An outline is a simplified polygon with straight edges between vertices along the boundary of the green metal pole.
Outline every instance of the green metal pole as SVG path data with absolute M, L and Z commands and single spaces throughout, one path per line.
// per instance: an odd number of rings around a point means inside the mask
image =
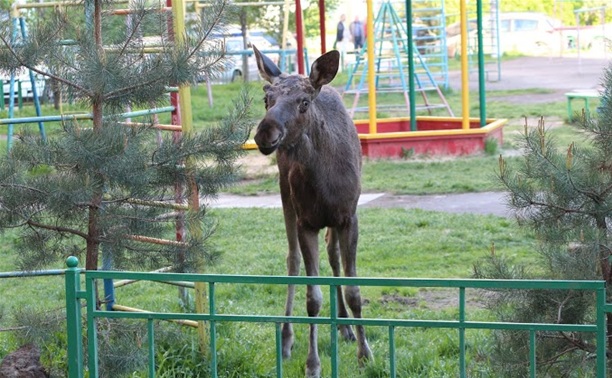
M 466 309 L 465 291 L 465 287 L 459 287 L 459 322 L 462 326 L 461 325 L 459 329 L 460 359 L 460 378 L 466 378 L 466 360 L 465 355 L 466 351 L 465 342 L 465 328 L 463 325 L 466 319 L 465 313 Z
M 486 126 L 486 99 L 485 76 L 485 66 L 483 44 L 483 26 L 482 22 L 483 18 L 482 11 L 482 0 L 477 0 L 477 33 L 478 55 L 479 79 L 479 98 L 480 120 L 480 126 L 482 127 Z
M 152 318 L 147 320 L 149 351 L 149 378 L 155 378 L 155 347 L 154 326 L 154 322 Z M 112 284 L 112 280 L 111 281 Z
M 416 112 L 414 75 L 415 77 L 414 62 L 413 35 L 412 20 L 413 16 L 412 11 L 412 3 L 410 0 L 406 0 L 407 33 L 408 61 L 409 96 L 410 106 L 410 127 L 411 131 L 417 131 Z
M 216 350 L 217 352 L 216 343 L 216 321 L 214 320 L 216 311 L 215 310 L 215 289 L 214 282 L 209 282 L 209 312 L 211 317 L 209 330 L 210 334 L 211 372 L 211 378 L 217 378 L 217 359 Z
M 392 378 L 396 378 L 396 370 L 395 357 L 396 359 L 395 350 L 395 327 L 393 326 L 389 326 L 389 348 L 390 370 L 390 377 Z
M 87 323 L 88 363 L 88 367 L 89 373 L 88 378 L 99 378 L 98 359 L 98 354 L 97 331 L 96 319 L 93 314 L 96 310 L 96 299 L 95 280 L 87 277 L 87 274 L 85 278 L 86 290 Z
M 80 301 L 77 297 L 77 294 L 80 290 L 80 281 L 78 265 L 78 258 L 71 256 L 66 259 L 66 264 L 68 268 L 65 272 L 66 300 L 66 310 L 68 345 L 68 378 L 83 378 L 83 366 L 82 343 L 81 331 L 82 327 L 81 320 L 81 306 Z
M 597 299 L 597 368 L 597 377 L 606 377 L 606 345 L 607 339 L 606 328 L 606 314 L 605 310 L 606 300 L 606 287 L 602 287 L 596 291 Z
M 331 360 L 331 378 L 338 378 L 338 335 L 336 319 L 337 319 L 337 290 L 338 286 L 332 285 L 329 287 L 330 293 L 330 316 L 331 320 L 330 324 L 331 334 L 331 344 L 330 348 Z
M 21 79 L 18 79 L 17 83 L 18 89 L 18 109 L 21 111 L 23 108 L 23 100 L 22 87 L 22 83 Z
M 276 335 L 276 364 L 277 378 L 282 378 L 282 323 L 275 323 Z
M 531 378 L 535 378 L 536 376 L 536 333 L 533 329 L 529 331 L 530 349 L 530 376 Z

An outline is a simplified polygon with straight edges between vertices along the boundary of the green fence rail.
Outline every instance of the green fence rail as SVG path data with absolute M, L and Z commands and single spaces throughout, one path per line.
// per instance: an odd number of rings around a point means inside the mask
M 69 378 L 80 378 L 86 376 L 83 360 L 81 302 L 86 301 L 88 368 L 88 378 L 98 378 L 98 349 L 95 323 L 98 318 L 142 319 L 148 321 L 149 377 L 155 377 L 154 342 L 153 320 L 183 320 L 204 321 L 208 323 L 210 337 L 209 344 L 211 353 L 210 358 L 211 377 L 217 377 L 216 334 L 216 324 L 222 322 L 241 322 L 274 323 L 276 327 L 276 376 L 282 378 L 281 325 L 287 322 L 296 323 L 329 325 L 331 333 L 331 377 L 338 377 L 338 350 L 337 325 L 388 326 L 389 342 L 389 377 L 396 377 L 395 346 L 395 329 L 399 327 L 442 328 L 459 330 L 459 361 L 460 377 L 466 377 L 466 359 L 465 330 L 470 329 L 501 330 L 520 330 L 529 332 L 530 342 L 530 377 L 536 377 L 536 331 L 588 332 L 596 334 L 596 365 L 597 377 L 606 378 L 606 312 L 612 311 L 612 306 L 606 304 L 605 282 L 601 281 L 508 280 L 442 279 L 356 278 L 220 275 L 179 273 L 155 273 L 100 271 L 86 271 L 82 275 L 76 258 L 71 257 L 67 260 L 66 281 L 66 293 Z M 582 290 L 594 292 L 596 299 L 596 319 L 594 324 L 521 323 L 470 321 L 466 318 L 466 289 L 573 290 Z M 346 285 L 385 287 L 456 288 L 458 292 L 458 320 L 369 319 L 338 318 L 335 310 L 337 287 Z M 321 316 L 316 318 L 300 316 L 266 316 L 217 314 L 215 283 L 278 285 L 319 285 L 329 287 L 330 317 Z M 209 307 L 208 312 L 203 314 L 189 313 L 131 312 L 107 311 L 97 308 L 95 293 L 95 281 L 103 279 L 123 279 L 160 282 L 202 282 L 208 284 Z M 81 289 L 79 276 L 85 280 L 85 290 Z

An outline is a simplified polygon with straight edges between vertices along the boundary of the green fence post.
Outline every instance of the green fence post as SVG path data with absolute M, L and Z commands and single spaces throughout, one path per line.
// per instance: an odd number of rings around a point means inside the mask
M 330 353 L 331 361 L 331 378 L 338 378 L 338 339 L 337 312 L 337 294 L 338 286 L 334 285 L 329 285 L 330 295 L 330 324 L 331 332 L 330 339 L 331 343 L 330 347 L 331 349 Z
M 215 315 L 216 317 L 215 300 L 215 287 L 214 282 L 209 282 L 209 313 L 211 318 L 210 321 L 210 353 L 211 361 L 210 363 L 211 367 L 211 378 L 217 378 L 218 374 L 217 369 L 217 357 L 216 334 L 216 322 Z
M 18 109 L 21 110 L 22 110 L 23 106 L 23 99 L 22 88 L 22 84 L 21 80 L 18 80 Z
M 466 359 L 465 352 L 466 354 L 465 337 L 465 327 L 466 313 L 465 287 L 459 287 L 459 322 L 461 326 L 459 328 L 459 343 L 460 353 L 459 358 L 460 378 L 466 378 Z
M 149 378 L 155 378 L 155 344 L 154 323 L 153 318 L 149 318 L 147 321 L 148 336 L 148 340 L 149 346 L 148 344 L 149 356 Z
M 80 287 L 80 281 L 78 265 L 78 259 L 73 256 L 67 258 L 66 263 L 68 268 L 65 273 L 66 299 L 67 332 L 68 338 L 68 373 L 69 378 L 83 378 L 83 365 L 82 342 L 81 331 L 82 327 L 81 320 L 81 306 L 80 301 L 77 297 Z
M 96 317 L 94 315 L 97 305 L 95 283 L 94 279 L 90 278 L 86 275 L 85 277 L 87 309 L 87 336 L 88 368 L 88 378 L 99 378 L 98 359 L 97 327 Z
M 605 286 L 600 287 L 596 292 L 597 312 L 597 343 L 597 377 L 602 378 L 606 378 L 606 367 L 607 337 L 606 330 L 607 332 L 606 321 L 606 290 Z

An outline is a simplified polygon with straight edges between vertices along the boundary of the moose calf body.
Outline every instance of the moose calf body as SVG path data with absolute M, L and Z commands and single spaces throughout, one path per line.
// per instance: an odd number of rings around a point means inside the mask
M 328 227 L 327 242 L 327 251 L 334 276 L 339 276 L 341 265 L 346 277 L 356 277 L 356 254 L 358 238 L 358 224 L 356 209 L 360 193 L 361 149 L 355 127 L 345 108 L 339 95 L 333 88 L 326 86 L 336 75 L 339 63 L 339 53 L 334 50 L 323 55 L 313 63 L 309 77 L 283 74 L 273 62 L 254 47 L 254 51 L 261 76 L 271 84 L 264 85 L 266 114 L 257 129 L 255 140 L 260 151 L 267 156 L 277 150 L 280 186 L 288 245 L 287 267 L 289 275 L 299 275 L 301 253 L 307 276 L 319 276 L 319 260 L 318 233 L 323 228 Z M 317 347 L 317 325 L 311 325 L 306 372 L 307 377 L 320 377 L 320 363 Z M 344 287 L 344 297 L 355 318 L 361 318 L 361 300 L 359 286 Z M 307 311 L 309 316 L 317 317 L 321 307 L 322 295 L 319 286 L 307 286 Z M 360 360 L 372 358 L 363 326 L 357 326 L 358 356 Z M 293 332 L 291 324 L 284 324 L 282 333 L 283 357 L 290 357 L 293 342 Z M 286 303 L 286 315 L 291 315 L 295 288 L 289 285 Z M 348 317 L 341 290 L 338 286 L 338 316 Z M 350 326 L 341 326 L 339 330 L 345 339 L 356 340 Z

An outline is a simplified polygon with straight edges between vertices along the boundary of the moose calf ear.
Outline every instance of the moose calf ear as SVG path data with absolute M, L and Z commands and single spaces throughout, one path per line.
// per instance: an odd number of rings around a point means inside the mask
M 255 54 L 257 64 L 261 77 L 268 82 L 272 83 L 281 75 L 281 71 L 275 63 L 265 55 L 258 50 L 255 45 L 251 45 Z
M 332 50 L 321 56 L 312 64 L 310 76 L 309 77 L 311 84 L 315 89 L 318 92 L 322 86 L 331 82 L 337 74 L 339 67 L 340 53 L 336 50 Z

